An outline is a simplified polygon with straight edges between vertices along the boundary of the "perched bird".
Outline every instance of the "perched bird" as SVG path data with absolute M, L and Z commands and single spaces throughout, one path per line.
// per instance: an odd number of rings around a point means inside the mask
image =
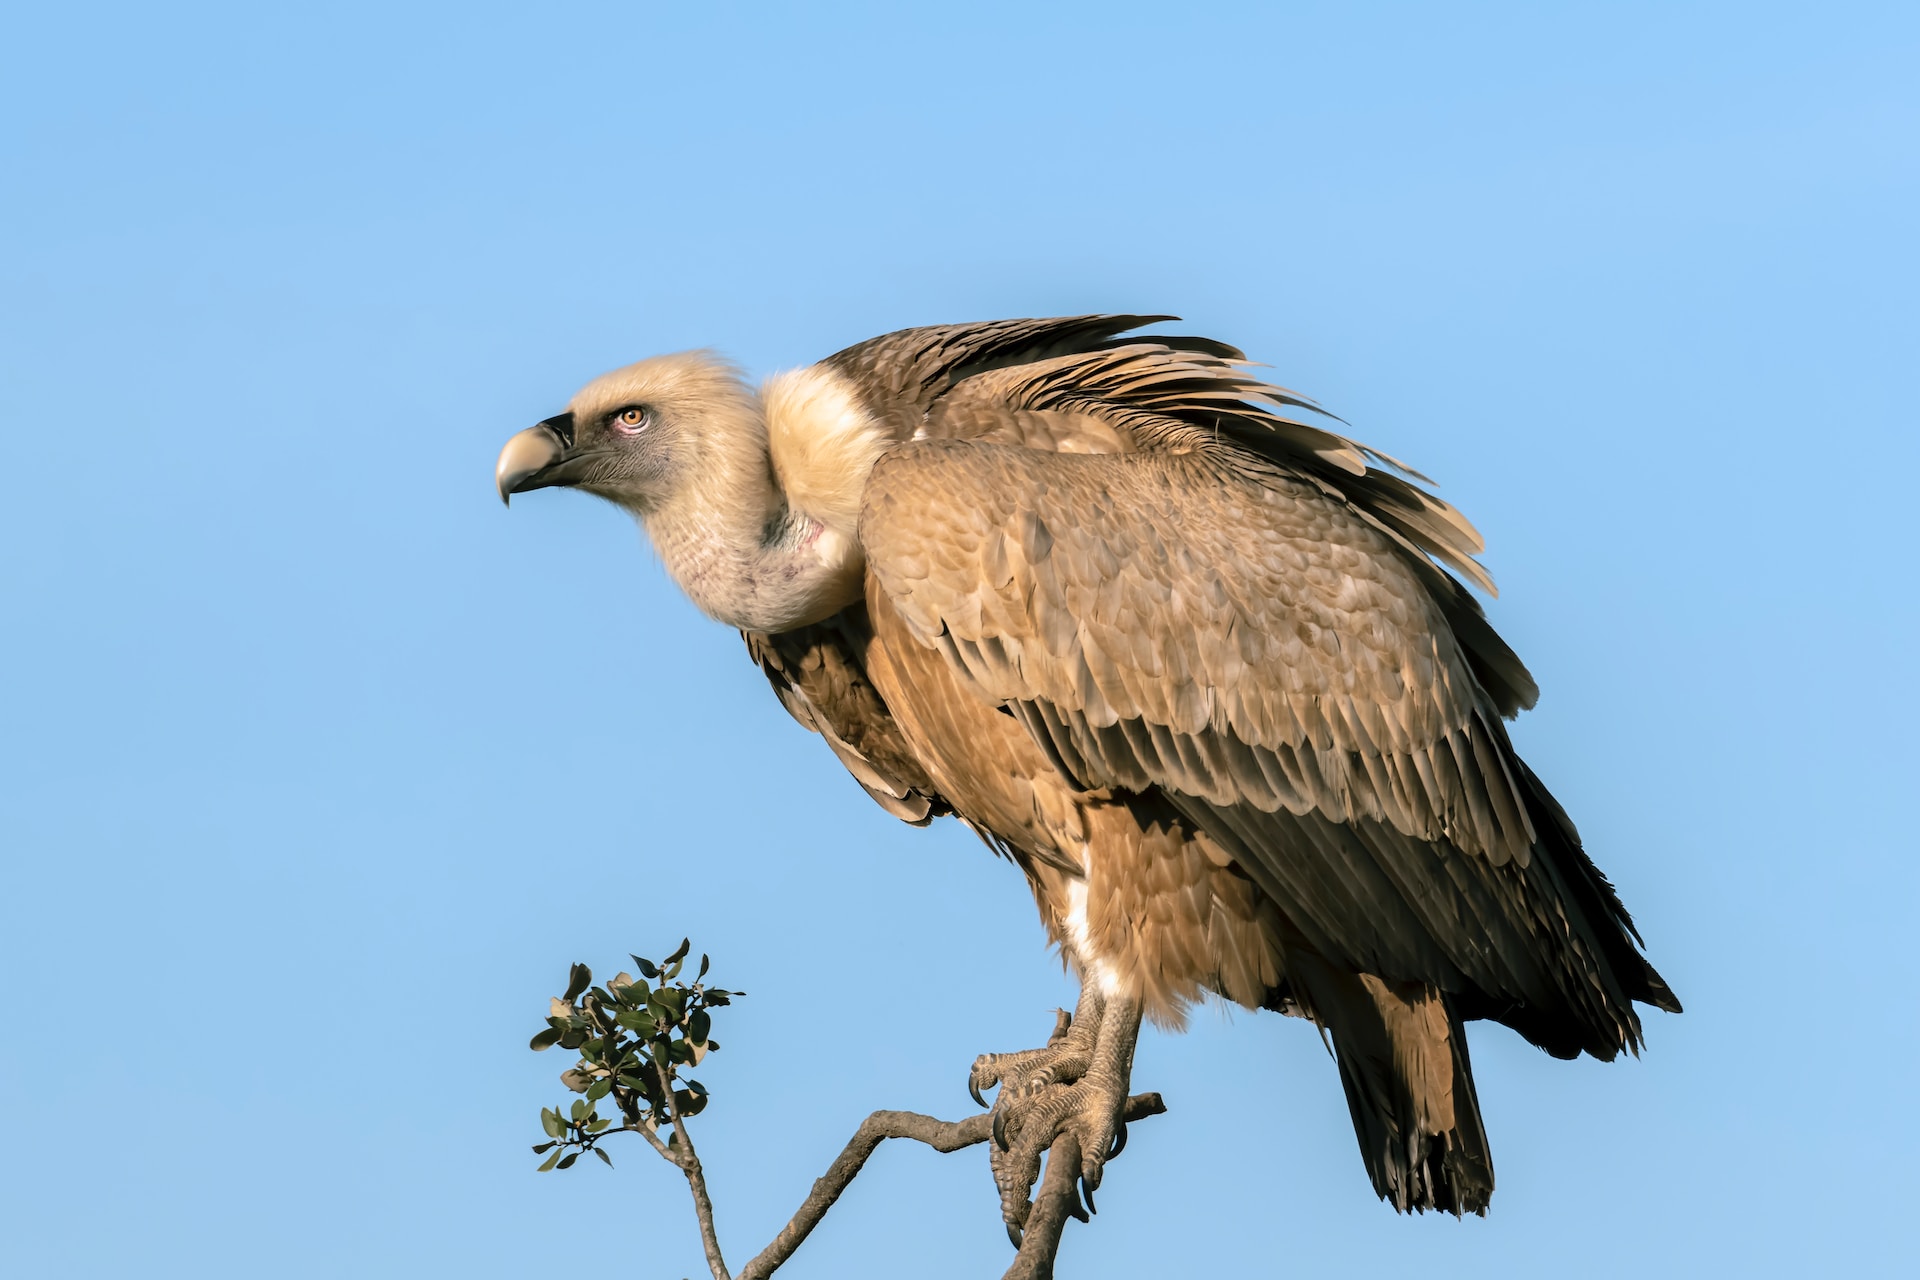
M 1406 466 L 1347 437 L 1308 399 L 1254 377 L 1238 349 L 1201 337 L 1123 334 L 1173 317 L 1103 315 L 916 328 L 881 336 L 753 387 L 711 354 L 649 358 L 591 381 L 562 412 L 511 438 L 497 461 L 499 494 L 570 485 L 617 503 L 639 518 L 672 577 L 704 612 L 741 632 L 780 699 L 885 810 L 914 825 L 954 814 L 1024 871 L 1044 926 L 1082 986 L 1070 1029 L 1041 1048 L 979 1057 L 969 1075 L 975 1096 L 996 1085 L 994 1172 L 1009 1230 L 1018 1237 L 1042 1155 L 1062 1131 L 1078 1137 L 1089 1194 L 1124 1134 L 1119 1122 L 1142 1016 L 1173 1027 L 1205 995 L 1312 1019 L 1329 1038 L 1373 1189 L 1398 1209 L 1483 1213 L 1494 1184 L 1462 1023 L 1494 1019 L 1555 1056 L 1611 1058 L 1642 1043 L 1635 1001 L 1677 1013 L 1681 1005 L 1641 953 L 1629 916 L 1553 796 L 1514 751 L 1502 722 L 1535 702 L 1536 684 L 1459 578 L 1492 592 L 1474 528 Z

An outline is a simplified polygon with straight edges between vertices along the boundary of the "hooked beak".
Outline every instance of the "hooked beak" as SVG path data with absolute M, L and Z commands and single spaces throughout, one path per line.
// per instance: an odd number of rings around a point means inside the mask
M 573 440 L 573 417 L 570 411 L 545 420 L 512 436 L 501 451 L 496 464 L 496 485 L 503 502 L 508 504 L 513 493 L 571 483 L 576 479 L 561 469 L 571 458 Z

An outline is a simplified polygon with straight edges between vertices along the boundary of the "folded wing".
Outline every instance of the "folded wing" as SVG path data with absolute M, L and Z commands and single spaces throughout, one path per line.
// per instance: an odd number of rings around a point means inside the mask
M 1134 443 L 1128 451 L 1074 456 L 992 442 L 927 439 L 884 456 L 870 477 L 861 531 L 872 574 L 921 642 L 940 650 L 986 698 L 1018 716 L 1064 774 L 1086 788 L 1159 789 L 1226 845 L 1326 958 L 1390 980 L 1426 980 L 1460 996 L 1466 1016 L 1501 1017 L 1553 1051 L 1611 1054 L 1639 1040 L 1631 1000 L 1655 998 L 1616 901 L 1506 740 L 1497 699 L 1483 685 L 1445 607 L 1399 534 L 1327 486 L 1238 446 L 1188 439 L 1177 419 L 1155 439 L 1148 424 L 1111 419 Z

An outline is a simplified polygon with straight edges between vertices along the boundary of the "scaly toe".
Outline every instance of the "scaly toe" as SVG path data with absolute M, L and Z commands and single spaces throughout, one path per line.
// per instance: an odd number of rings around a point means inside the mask
M 1032 1095 L 1052 1085 L 1076 1081 L 1086 1072 L 1090 1057 L 1083 1046 L 1064 1040 L 1046 1047 L 1013 1053 L 984 1054 L 977 1058 L 969 1072 L 968 1091 L 979 1105 L 986 1106 L 984 1091 L 999 1085 L 1002 1100 L 1011 1095 Z
M 1078 1141 L 1081 1153 L 1079 1179 L 1086 1213 L 1094 1210 L 1093 1194 L 1101 1182 L 1105 1164 L 1119 1150 L 1120 1112 L 1125 1102 L 1124 1088 L 1101 1080 L 1083 1080 L 1070 1085 L 1057 1085 L 1013 1096 L 1004 1090 L 994 1109 L 994 1144 L 988 1155 L 1002 1203 L 1003 1215 L 1010 1229 L 1024 1226 L 1029 1211 L 1031 1190 L 1040 1177 L 1042 1159 L 1060 1134 L 1070 1131 Z

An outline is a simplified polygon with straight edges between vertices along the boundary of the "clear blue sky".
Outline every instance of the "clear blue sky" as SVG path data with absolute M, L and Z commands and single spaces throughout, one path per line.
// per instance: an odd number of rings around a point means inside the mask
M 504 512 L 489 478 L 497 447 L 605 366 L 707 344 L 764 373 L 910 323 L 1111 309 L 1168 310 L 1245 349 L 1440 482 L 1488 535 L 1499 623 L 1546 689 L 1515 737 L 1573 812 L 1690 1011 L 1652 1016 L 1642 1061 L 1560 1064 L 1483 1024 L 1472 1045 L 1501 1185 L 1488 1221 L 1398 1220 L 1367 1190 L 1332 1063 L 1303 1022 L 1201 1011 L 1187 1036 L 1146 1035 L 1135 1079 L 1170 1099 L 1107 1176 L 1094 1229 L 1071 1228 L 1062 1275 L 1495 1275 L 1888 1274 L 1912 1258 L 1920 972 L 1917 947 L 1914 471 L 1920 12 L 1903 5 L 1326 6 L 1322 5 L 461 6 L 12 6 L 0 34 L 0 399 L 8 477 L 0 510 L 0 994 L 0 1231 L 9 1275 L 525 1276 L 553 1263 L 575 1228 L 649 1248 L 623 1275 L 700 1273 L 683 1187 L 648 1154 L 536 1177 L 528 1149 L 563 1062 L 523 1048 L 570 960 L 603 964 L 692 935 L 748 998 L 725 1017 L 699 1132 L 736 1265 L 769 1237 L 870 1107 L 963 1114 L 973 1054 L 1031 1044 L 1069 994 L 1016 873 L 952 824 L 917 832 L 888 819 L 777 706 L 735 635 L 695 615 L 621 515 L 576 495 L 538 494 Z M 983 1156 L 887 1150 L 783 1275 L 994 1276 L 1007 1256 Z M 454 1060 L 408 1052 L 422 1025 Z

